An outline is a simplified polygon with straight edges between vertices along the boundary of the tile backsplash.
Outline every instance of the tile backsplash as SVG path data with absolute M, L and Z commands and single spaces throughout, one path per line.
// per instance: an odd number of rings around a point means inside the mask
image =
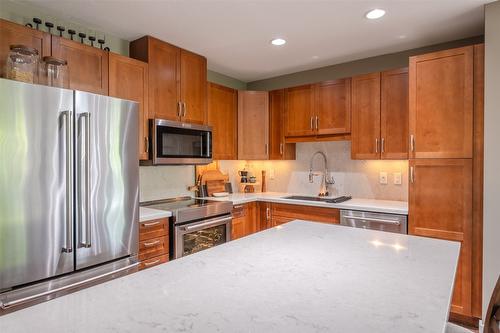
M 232 185 L 235 192 L 239 191 L 239 178 L 236 172 L 245 168 L 257 177 L 257 181 L 260 182 L 261 170 L 266 170 L 267 186 L 267 191 L 298 193 L 312 195 L 318 195 L 322 177 L 315 177 L 313 184 L 309 183 L 308 176 L 311 156 L 317 151 L 322 151 L 328 156 L 328 168 L 335 181 L 330 194 L 335 196 L 342 195 L 350 195 L 360 198 L 366 198 L 408 201 L 408 161 L 404 160 L 391 161 L 387 160 L 352 160 L 350 153 L 350 141 L 339 141 L 335 142 L 297 143 L 297 155 L 295 161 L 220 161 L 219 165 L 222 172 L 229 174 Z M 324 167 L 321 157 L 317 156 L 314 160 L 313 166 L 315 171 L 322 171 Z M 388 184 L 379 184 L 379 172 L 386 172 Z M 396 173 L 401 173 L 401 185 L 393 184 Z
M 193 192 L 188 191 L 187 187 L 195 184 L 194 173 L 194 166 L 142 166 L 139 168 L 140 180 L 140 202 L 170 198 L 182 196 L 194 196 Z

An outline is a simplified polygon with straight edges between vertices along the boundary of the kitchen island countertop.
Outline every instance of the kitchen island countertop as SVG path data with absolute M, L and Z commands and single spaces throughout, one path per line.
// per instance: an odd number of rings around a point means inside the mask
M 389 333 L 444 332 L 450 305 L 459 252 L 459 243 L 419 237 L 303 221 L 294 221 L 180 259 L 86 289 L 0 317 L 0 332 L 285 332 L 380 332 Z
M 226 197 L 208 197 L 204 199 L 223 201 L 231 201 L 236 205 L 257 201 L 261 201 L 279 203 L 323 207 L 364 211 L 408 215 L 408 202 L 404 201 L 385 200 L 373 199 L 351 198 L 353 199 L 337 204 L 304 200 L 299 200 L 287 199 L 286 197 L 293 195 L 292 193 L 272 192 L 261 192 L 257 193 L 233 193 Z

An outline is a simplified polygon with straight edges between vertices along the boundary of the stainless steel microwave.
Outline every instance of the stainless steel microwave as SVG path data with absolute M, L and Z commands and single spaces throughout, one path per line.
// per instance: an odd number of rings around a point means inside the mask
M 149 164 L 160 165 L 168 164 L 173 165 L 192 164 L 208 164 L 212 162 L 212 127 L 203 125 L 178 122 L 160 119 L 150 120 L 150 133 L 152 145 L 150 155 L 151 160 Z

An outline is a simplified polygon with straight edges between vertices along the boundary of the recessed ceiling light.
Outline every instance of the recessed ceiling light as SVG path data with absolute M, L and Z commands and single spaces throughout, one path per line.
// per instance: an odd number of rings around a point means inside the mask
M 386 12 L 385 10 L 381 9 L 374 9 L 365 14 L 366 18 L 371 19 L 378 19 L 384 16 Z
M 281 46 L 285 44 L 286 44 L 286 40 L 285 40 L 281 38 L 276 38 L 271 41 L 271 45 L 272 44 L 276 46 Z

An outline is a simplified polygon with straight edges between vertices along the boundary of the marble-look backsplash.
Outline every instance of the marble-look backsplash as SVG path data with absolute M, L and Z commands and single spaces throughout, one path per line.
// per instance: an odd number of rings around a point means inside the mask
M 239 178 L 236 172 L 245 168 L 257 177 L 257 181 L 260 182 L 261 170 L 266 170 L 267 176 L 267 191 L 298 193 L 312 195 L 317 195 L 319 190 L 322 177 L 315 177 L 314 183 L 310 184 L 308 178 L 310 158 L 317 151 L 324 151 L 328 158 L 328 168 L 335 181 L 330 194 L 334 196 L 343 195 L 350 195 L 361 198 L 408 201 L 408 161 L 383 161 L 351 160 L 350 141 L 335 142 L 297 143 L 297 155 L 295 161 L 220 161 L 219 166 L 222 172 L 229 174 L 234 192 L 239 192 Z M 321 171 L 324 167 L 321 157 L 317 156 L 314 161 L 314 171 Z M 379 172 L 387 172 L 388 184 L 379 184 Z M 394 173 L 401 173 L 402 185 L 394 185 Z
M 194 196 L 193 192 L 188 191 L 187 187 L 195 184 L 195 175 L 194 166 L 142 166 L 139 168 L 140 180 L 140 202 L 170 198 L 182 196 Z

